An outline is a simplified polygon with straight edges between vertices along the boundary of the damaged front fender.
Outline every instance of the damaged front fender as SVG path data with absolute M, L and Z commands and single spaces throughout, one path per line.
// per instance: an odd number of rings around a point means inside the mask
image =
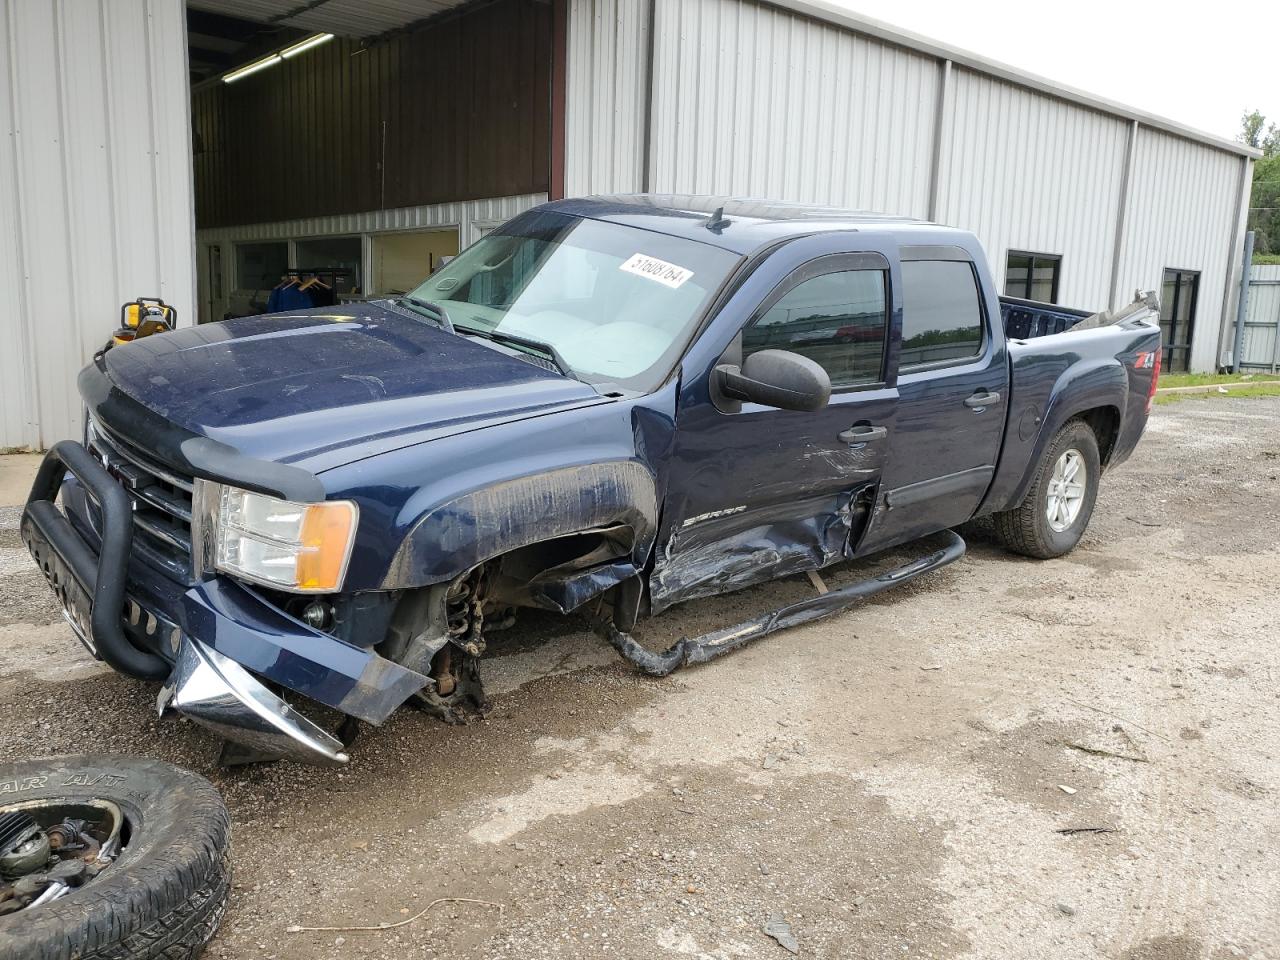
M 490 559 L 539 543 L 588 531 L 624 528 L 629 531 L 630 551 L 627 570 L 599 580 L 596 584 L 603 590 L 636 571 L 650 551 L 657 527 L 657 500 L 654 476 L 638 461 L 607 461 L 569 467 L 505 481 L 464 495 L 428 510 L 414 525 L 392 562 L 384 589 L 408 588 L 450 580 Z M 548 594 L 552 607 L 589 596 L 593 578 L 588 575 Z

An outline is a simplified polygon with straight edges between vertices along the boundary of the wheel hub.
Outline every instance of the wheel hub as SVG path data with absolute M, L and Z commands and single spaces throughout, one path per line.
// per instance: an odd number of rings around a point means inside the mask
M 1087 488 L 1087 469 L 1083 455 L 1073 448 L 1063 452 L 1056 462 L 1048 486 L 1046 501 L 1046 518 L 1052 530 L 1060 534 L 1073 526 L 1082 509 Z
M 124 816 L 115 804 L 102 800 L 82 802 L 54 800 L 46 802 L 39 801 L 0 808 L 0 916 L 35 907 L 59 898 L 93 879 L 113 862 L 126 839 Z

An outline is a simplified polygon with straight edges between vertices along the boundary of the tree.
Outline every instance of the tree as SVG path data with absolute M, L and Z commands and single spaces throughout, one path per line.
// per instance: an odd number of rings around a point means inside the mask
M 1251 194 L 1249 202 L 1247 228 L 1255 232 L 1255 255 L 1266 255 L 1280 253 L 1280 130 L 1275 123 L 1268 123 L 1265 117 L 1258 109 L 1242 114 L 1239 141 L 1262 151 L 1263 157 L 1254 163 Z
M 1280 130 L 1275 123 L 1267 123 L 1266 117 L 1256 109 L 1241 115 L 1241 132 L 1237 137 L 1238 141 L 1263 152 L 1265 157 L 1271 157 L 1280 151 Z

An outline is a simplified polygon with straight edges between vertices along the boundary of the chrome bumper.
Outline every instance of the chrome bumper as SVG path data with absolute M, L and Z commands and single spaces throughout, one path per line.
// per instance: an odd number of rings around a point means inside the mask
M 349 760 L 342 743 L 271 692 L 240 665 L 197 640 L 184 636 L 174 670 L 157 697 L 157 709 L 162 716 L 169 708 L 178 711 L 225 739 L 264 753 L 314 764 L 342 765 Z

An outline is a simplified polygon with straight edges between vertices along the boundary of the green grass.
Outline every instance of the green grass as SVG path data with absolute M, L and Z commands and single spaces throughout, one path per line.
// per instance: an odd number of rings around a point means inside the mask
M 1201 373 L 1179 374 L 1161 374 L 1158 386 L 1162 389 L 1166 388 L 1236 383 L 1247 383 L 1253 381 L 1280 379 L 1280 374 L 1273 375 L 1266 372 L 1257 372 L 1250 374 L 1205 374 Z
M 1181 393 L 1157 393 L 1153 402 L 1158 405 L 1165 405 L 1181 401 L 1214 399 L 1227 397 L 1236 398 L 1248 398 L 1272 396 L 1280 396 L 1280 384 L 1272 384 L 1235 388 L 1226 393 L 1212 391 Z

